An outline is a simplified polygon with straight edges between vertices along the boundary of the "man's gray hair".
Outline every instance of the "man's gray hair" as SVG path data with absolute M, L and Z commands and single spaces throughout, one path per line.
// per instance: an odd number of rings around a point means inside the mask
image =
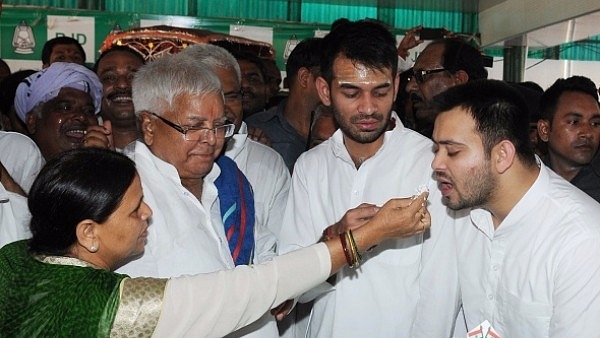
M 137 116 L 142 111 L 152 112 L 161 115 L 165 112 L 171 110 L 175 99 L 182 95 L 202 95 L 212 93 L 222 94 L 221 84 L 218 78 L 208 66 L 198 62 L 193 62 L 187 57 L 176 55 L 166 55 L 139 68 L 135 75 L 132 85 L 132 97 Z
M 236 74 L 238 83 L 241 83 L 241 73 L 239 64 L 233 55 L 228 51 L 226 49 L 219 46 L 207 43 L 203 43 L 201 44 L 191 45 L 179 53 L 179 55 L 186 55 L 207 65 L 213 69 L 218 68 L 222 68 L 228 71 L 232 71 Z

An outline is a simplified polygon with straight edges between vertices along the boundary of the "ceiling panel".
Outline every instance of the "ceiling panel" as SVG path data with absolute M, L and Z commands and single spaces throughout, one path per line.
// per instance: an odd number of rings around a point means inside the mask
M 527 44 L 531 47 L 549 47 L 571 42 L 583 40 L 600 34 L 600 12 L 597 12 L 566 21 L 527 33 Z

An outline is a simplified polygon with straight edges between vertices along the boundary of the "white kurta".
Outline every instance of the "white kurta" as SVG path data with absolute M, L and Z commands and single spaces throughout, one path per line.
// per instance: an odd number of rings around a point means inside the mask
M 281 256 L 264 265 L 246 266 L 239 266 L 234 270 L 222 271 L 217 274 L 177 278 L 168 281 L 160 319 L 153 337 L 191 337 L 195 338 L 208 337 L 221 337 L 234 329 L 252 322 L 271 308 L 290 298 L 296 297 L 303 291 L 326 279 L 331 269 L 330 255 L 324 243 L 297 251 L 288 255 Z
M 141 178 L 145 201 L 153 211 L 150 222 L 148 240 L 142 257 L 129 263 L 116 271 L 133 277 L 142 276 L 166 278 L 230 269 L 234 266 L 221 218 L 219 201 L 214 180 L 220 175 L 220 170 L 216 164 L 204 179 L 201 202 L 182 185 L 177 171 L 175 167 L 153 155 L 147 146 L 141 142 L 137 141 L 132 155 Z M 275 337 L 277 333 L 276 325 L 271 320 L 271 316 L 267 315 L 257 323 L 251 325 L 244 334 L 252 332 L 253 337 Z M 263 238 L 260 231 L 255 233 L 255 239 Z M 257 252 L 264 246 L 260 243 L 256 242 Z
M 356 169 L 343 143 L 340 129 L 327 141 L 305 153 L 299 158 L 295 166 L 280 241 L 282 253 L 315 243 L 321 235 L 324 228 L 340 220 L 346 211 L 365 202 L 381 205 L 391 198 L 414 196 L 422 184 L 429 188 L 429 209 L 432 215 L 432 227 L 427 236 L 417 235 L 403 240 L 388 240 L 363 255 L 364 263 L 356 271 L 346 268 L 338 273 L 334 291 L 321 295 L 316 299 L 309 326 L 309 337 L 379 337 L 446 337 L 450 335 L 458 306 L 458 280 L 455 256 L 454 229 L 455 220 L 441 203 L 441 195 L 431 175 L 432 142 L 414 131 L 404 128 L 397 118 L 396 129 L 385 133 L 384 143 L 377 153 Z
M 19 184 L 24 191 L 28 192 L 37 175 L 45 162 L 36 144 L 28 137 L 20 133 L 12 132 L 0 131 L 0 161 L 11 175 L 14 181 Z
M 460 279 L 464 310 L 468 328 L 472 329 L 486 319 L 502 337 L 598 337 L 600 333 L 600 248 L 600 204 L 541 164 L 540 174 L 534 184 L 510 212 L 494 232 L 490 213 L 479 208 L 471 212 L 472 224 L 467 231 L 460 234 L 459 255 Z
M 12 192 L 5 190 L 4 186 L 0 183 L 0 248 L 6 244 L 31 237 L 31 233 L 29 229 L 29 224 L 31 217 L 27 204 L 27 198 Z
M 16 183 L 20 185 L 25 192 L 28 192 L 34 180 L 44 163 L 43 158 L 38 148 L 32 140 L 28 137 L 19 133 L 12 132 L 0 131 L 0 161 Z M 6 190 L 4 186 L 0 183 L 0 247 L 11 242 L 32 237 L 29 228 L 29 223 L 31 218 L 27 204 L 27 198 L 12 192 Z
M 252 185 L 254 196 L 257 224 L 266 226 L 274 236 L 278 235 L 280 231 L 291 179 L 289 172 L 282 157 L 271 148 L 248 138 L 246 125 L 243 121 L 238 134 L 234 135 L 227 145 L 225 155 L 233 159 Z
M 220 171 L 216 165 L 205 178 L 202 193 L 202 203 L 182 185 L 177 171 L 175 167 L 153 155 L 146 145 L 138 141 L 135 146 L 133 157 L 142 182 L 145 201 L 153 211 L 150 222 L 148 239 L 144 255 L 116 271 L 135 277 L 143 276 L 164 278 L 229 269 L 234 267 L 220 215 L 217 191 L 214 182 Z

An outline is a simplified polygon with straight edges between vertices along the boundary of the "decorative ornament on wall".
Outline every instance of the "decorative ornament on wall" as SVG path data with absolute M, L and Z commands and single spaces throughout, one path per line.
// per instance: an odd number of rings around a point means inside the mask
M 132 49 L 141 55 L 146 60 L 154 60 L 166 54 L 172 54 L 177 53 L 190 45 L 200 43 L 211 43 L 222 47 L 232 52 L 241 51 L 250 53 L 259 57 L 268 58 L 274 58 L 275 52 L 271 44 L 241 37 L 214 32 L 208 30 L 174 27 L 162 25 L 132 29 L 108 34 L 100 49 L 101 53 L 109 49 L 113 46 L 126 46 Z
M 22 20 L 15 28 L 12 43 L 13 48 L 14 46 L 14 52 L 20 54 L 33 54 L 36 43 L 32 28 L 27 24 L 25 20 Z
M 291 38 L 287 40 L 284 52 L 283 58 L 287 61 L 290 55 L 293 50 L 300 42 L 295 34 L 294 34 L 290 37 Z

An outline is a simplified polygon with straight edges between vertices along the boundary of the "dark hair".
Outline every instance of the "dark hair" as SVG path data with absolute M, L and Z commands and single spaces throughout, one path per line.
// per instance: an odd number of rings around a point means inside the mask
M 21 70 L 11 74 L 4 78 L 0 82 L 0 112 L 8 116 L 10 110 L 14 103 L 17 88 L 21 81 L 28 77 L 37 72 L 34 70 Z
M 566 79 L 558 79 L 541 95 L 540 106 L 541 119 L 547 120 L 551 124 L 553 120 L 558 104 L 561 95 L 565 92 L 577 92 L 588 95 L 594 98 L 595 101 L 598 102 L 598 94 L 596 86 L 592 80 L 583 76 L 573 76 Z
M 350 20 L 344 17 L 341 17 L 332 22 L 331 26 L 330 27 L 330 31 L 334 31 L 333 30 L 343 26 L 344 25 L 351 22 Z
M 528 116 L 530 123 L 536 123 L 540 118 L 539 108 L 540 104 L 540 99 L 543 93 L 543 88 L 541 91 L 533 85 L 525 84 L 522 82 L 514 83 L 516 82 L 506 82 L 521 94 L 527 104 L 528 110 Z M 532 82 L 528 83 L 536 84 Z
M 396 47 L 396 40 L 392 33 L 382 24 L 373 20 L 362 20 L 354 22 L 348 22 L 333 30 L 325 36 L 322 42 L 323 49 L 320 66 L 321 74 L 330 85 L 333 78 L 333 63 L 338 56 L 344 56 L 352 61 L 381 71 L 387 68 L 392 69 L 392 76 L 396 77 L 398 57 Z
M 70 37 L 65 36 L 61 36 L 48 40 L 44 45 L 42 51 L 42 64 L 49 64 L 51 55 L 53 50 L 55 46 L 60 45 L 75 45 L 81 54 L 82 54 L 84 62 L 86 59 L 86 54 L 81 44 L 75 39 Z
M 94 64 L 93 68 L 92 69 L 96 74 L 97 72 L 98 66 L 101 60 L 108 55 L 114 52 L 124 52 L 129 53 L 133 55 L 139 59 L 144 65 L 145 61 L 144 57 L 135 50 L 127 46 L 114 46 L 109 49 L 104 51 L 99 57 Z
M 81 148 L 64 152 L 55 158 L 46 163 L 35 180 L 29 193 L 28 204 L 32 218 L 30 224 L 32 235 L 29 245 L 30 251 L 37 254 L 58 255 L 64 255 L 76 241 L 76 225 L 83 220 L 90 219 L 99 223 L 104 222 L 119 206 L 125 193 L 133 181 L 136 175 L 135 163 L 120 153 L 104 149 L 94 148 Z
M 508 140 L 515 146 L 517 155 L 525 165 L 536 165 L 535 155 L 530 143 L 528 128 L 529 124 L 527 110 L 527 104 L 519 92 L 506 83 L 496 80 L 487 80 L 483 79 L 468 82 L 464 84 L 452 87 L 433 98 L 437 112 L 444 112 L 460 106 L 468 111 L 475 121 L 476 130 L 481 136 L 486 155 L 490 157 L 492 148 L 501 141 Z
M 323 38 L 308 38 L 301 41 L 293 50 L 290 54 L 286 64 L 286 72 L 290 88 L 294 82 L 298 72 L 303 67 L 308 68 L 310 71 L 312 67 L 319 67 L 320 63 L 320 55 L 322 48 Z
M 232 54 L 238 62 L 241 60 L 247 61 L 256 65 L 256 66 L 259 70 L 266 85 L 268 76 L 266 68 L 264 63 L 261 58 L 253 54 L 247 52 L 237 51 L 233 51 Z
M 444 49 L 442 56 L 442 66 L 444 68 L 452 73 L 462 70 L 466 72 L 469 77 L 469 81 L 479 79 L 487 79 L 488 73 L 484 66 L 481 52 L 473 46 L 460 38 L 445 38 L 443 39 L 434 40 L 428 47 L 432 45 L 442 45 Z
M 11 70 L 9 66 L 4 60 L 0 58 L 0 73 L 4 72 L 10 74 L 11 72 Z
M 536 91 L 540 93 L 540 94 L 544 92 L 544 89 L 537 83 L 533 81 L 525 81 L 523 82 L 519 82 L 518 84 L 525 87 Z

